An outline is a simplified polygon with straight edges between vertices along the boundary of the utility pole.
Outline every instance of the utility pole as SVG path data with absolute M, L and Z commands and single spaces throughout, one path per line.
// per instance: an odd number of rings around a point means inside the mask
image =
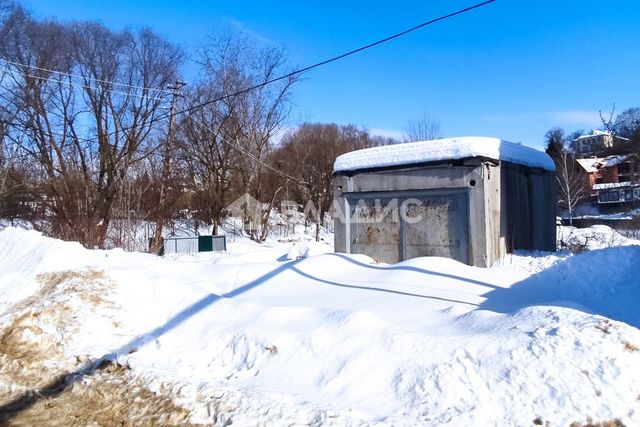
M 160 181 L 159 196 L 159 202 L 157 207 L 156 224 L 155 234 L 150 249 L 150 253 L 159 253 L 163 243 L 162 234 L 166 219 L 166 188 L 170 170 L 170 162 L 171 158 L 174 127 L 175 118 L 174 118 L 177 99 L 180 94 L 179 90 L 186 85 L 186 82 L 176 81 L 172 87 L 171 85 L 168 89 L 172 90 L 172 101 L 170 111 L 168 133 L 165 148 L 163 163 L 162 173 Z

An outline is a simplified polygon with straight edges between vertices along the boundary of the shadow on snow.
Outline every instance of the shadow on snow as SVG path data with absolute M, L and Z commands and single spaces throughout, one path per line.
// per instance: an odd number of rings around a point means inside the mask
M 640 299 L 640 247 L 624 247 L 598 250 L 570 257 L 545 270 L 507 288 L 503 288 L 481 281 L 404 265 L 377 266 L 363 263 L 343 254 L 329 255 L 364 268 L 378 270 L 382 272 L 403 270 L 431 276 L 452 279 L 490 288 L 489 292 L 483 295 L 487 299 L 477 308 L 505 313 L 511 312 L 523 307 L 535 305 L 554 305 L 563 307 L 578 308 L 628 323 L 636 327 L 640 327 L 640 312 L 637 308 Z M 368 286 L 360 286 L 328 280 L 303 271 L 297 266 L 303 259 L 283 263 L 271 271 L 232 291 L 221 295 L 210 294 L 187 307 L 172 317 L 164 324 L 132 340 L 111 352 L 87 363 L 40 389 L 27 391 L 12 401 L 0 407 L 0 422 L 6 422 L 19 412 L 28 408 L 41 399 L 52 398 L 62 393 L 71 385 L 86 376 L 91 375 L 118 358 L 144 346 L 179 326 L 190 318 L 224 298 L 235 298 L 288 271 L 326 285 L 401 295 L 411 297 L 440 300 L 473 305 L 468 302 Z
M 288 262 L 236 289 L 221 295 L 210 294 L 180 311 L 162 325 L 132 340 L 111 352 L 84 364 L 74 371 L 61 376 L 43 388 L 26 391 L 9 403 L 0 406 L 0 423 L 5 423 L 18 413 L 27 409 L 42 399 L 53 398 L 61 394 L 70 386 L 84 377 L 95 373 L 120 357 L 129 354 L 174 329 L 190 318 L 224 298 L 234 298 L 251 290 L 273 278 L 285 272 L 290 271 L 317 282 L 333 286 L 396 294 L 404 296 L 443 300 L 458 303 L 471 304 L 463 301 L 449 300 L 438 297 L 410 293 L 366 286 L 357 286 L 323 279 L 302 271 L 297 266 L 303 259 Z M 410 266 L 379 266 L 369 265 L 355 260 L 345 255 L 334 254 L 332 255 L 361 267 L 385 271 L 404 270 L 427 275 L 444 277 L 464 281 L 478 285 L 495 287 L 490 284 L 448 274 L 435 272 Z
M 628 246 L 595 250 L 567 257 L 546 269 L 506 288 L 497 288 L 482 296 L 487 298 L 478 308 L 503 313 L 508 313 L 527 306 L 546 305 L 573 308 L 624 322 L 636 327 L 640 327 L 640 264 L 640 246 Z

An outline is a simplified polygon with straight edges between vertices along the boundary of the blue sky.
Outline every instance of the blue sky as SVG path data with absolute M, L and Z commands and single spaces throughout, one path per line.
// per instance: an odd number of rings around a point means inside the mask
M 498 0 L 488 6 L 417 31 L 394 41 L 310 72 L 294 91 L 294 106 L 289 121 L 291 125 L 306 121 L 350 123 L 366 127 L 377 132 L 398 135 L 406 128 L 408 120 L 427 114 L 439 119 L 443 136 L 479 135 L 496 137 L 542 147 L 545 131 L 558 125 L 569 131 L 599 127 L 598 110 L 608 111 L 615 102 L 617 112 L 640 104 L 640 2 L 635 0 Z M 432 18 L 477 3 L 473 1 L 309 1 L 303 2 L 267 1 L 165 1 L 27 0 L 22 3 L 39 17 L 55 17 L 61 20 L 97 20 L 114 29 L 148 27 L 189 50 L 204 42 L 207 34 L 225 27 L 235 28 L 285 48 L 294 66 L 304 66 L 387 36 Z

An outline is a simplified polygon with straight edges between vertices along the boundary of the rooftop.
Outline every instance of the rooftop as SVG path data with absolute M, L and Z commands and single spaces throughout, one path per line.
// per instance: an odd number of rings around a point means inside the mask
M 349 152 L 338 157 L 334 164 L 334 172 L 343 172 L 387 167 L 404 166 L 451 160 L 481 157 L 539 168 L 551 171 L 555 170 L 554 162 L 546 153 L 524 145 L 489 137 L 456 137 L 375 147 Z
M 600 158 L 593 157 L 595 158 L 575 159 L 578 163 L 585 171 L 589 173 L 593 173 L 597 172 L 601 168 L 611 167 L 624 162 L 628 160 L 630 156 L 628 155 L 614 155 Z
M 588 134 L 577 137 L 574 141 L 578 141 L 584 139 L 590 138 L 596 136 L 602 136 L 611 135 L 611 132 L 607 131 L 597 130 L 591 130 Z M 627 138 L 621 137 L 616 135 L 616 139 L 623 140 L 628 140 Z

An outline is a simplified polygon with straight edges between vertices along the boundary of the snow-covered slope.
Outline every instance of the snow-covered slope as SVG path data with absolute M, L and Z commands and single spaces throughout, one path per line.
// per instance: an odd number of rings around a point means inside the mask
M 250 252 L 226 257 L 166 259 L 120 251 L 86 251 L 78 245 L 45 238 L 35 232 L 11 229 L 0 232 L 0 321 L 7 326 L 25 311 L 32 313 L 43 307 L 68 307 L 72 310 L 47 311 L 48 315 L 20 317 L 25 340 L 40 345 L 47 336 L 64 354 L 59 367 L 72 370 L 74 360 L 112 359 L 129 368 L 154 390 L 172 389 L 174 399 L 191 411 L 192 420 L 216 424 L 253 425 L 257 423 L 327 425 L 532 425 L 534 420 L 560 425 L 619 418 L 628 425 L 640 424 L 639 405 L 640 321 L 635 304 L 640 301 L 638 246 L 611 248 L 570 256 L 549 255 L 548 267 L 533 273 L 519 266 L 530 263 L 527 257 L 512 256 L 509 263 L 489 269 L 471 267 L 444 258 L 421 258 L 393 265 L 377 265 L 365 256 L 326 254 L 291 260 L 291 245 L 273 248 L 252 258 Z M 40 299 L 51 275 L 70 270 L 55 290 Z M 54 334 L 65 316 L 71 316 L 78 327 Z M 37 326 L 52 333 L 33 338 L 26 330 Z M 82 282 L 92 295 L 83 297 Z

